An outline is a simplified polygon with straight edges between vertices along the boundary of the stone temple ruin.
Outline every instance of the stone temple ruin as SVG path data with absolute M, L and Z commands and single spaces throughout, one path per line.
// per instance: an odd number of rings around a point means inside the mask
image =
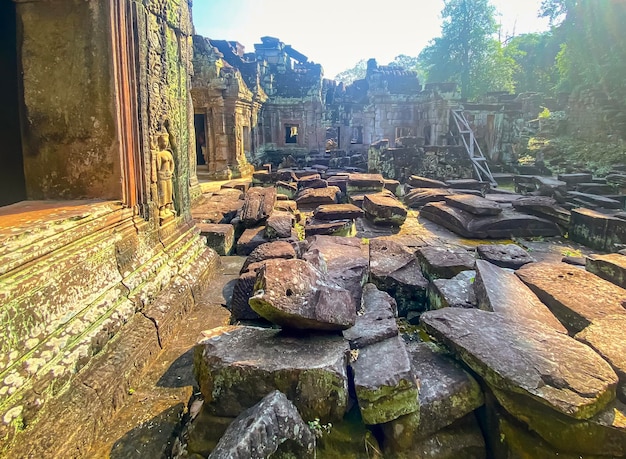
M 322 67 L 277 38 L 263 37 L 250 54 L 238 43 L 193 35 L 190 0 L 0 2 L 0 114 L 5 163 L 1 171 L 0 248 L 0 457 L 353 458 L 626 458 L 626 279 L 625 167 L 619 166 L 602 178 L 582 169 L 554 175 L 541 164 L 514 168 L 519 140 L 544 103 L 565 110 L 573 106 L 578 120 L 584 108 L 567 100 L 541 101 L 537 95 L 488 94 L 478 102 L 460 101 L 454 83 L 422 85 L 412 71 L 368 61 L 366 77 L 346 86 L 324 78 Z

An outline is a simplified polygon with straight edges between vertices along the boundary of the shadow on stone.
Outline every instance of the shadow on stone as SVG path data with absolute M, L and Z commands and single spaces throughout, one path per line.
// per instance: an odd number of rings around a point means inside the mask
M 174 360 L 165 373 L 160 378 L 157 382 L 157 387 L 172 388 L 178 388 L 197 385 L 193 373 L 193 348 L 191 348 Z

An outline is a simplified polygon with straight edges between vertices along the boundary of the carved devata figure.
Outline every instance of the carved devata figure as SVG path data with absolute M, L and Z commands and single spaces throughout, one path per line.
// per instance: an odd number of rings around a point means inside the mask
M 154 136 L 152 142 L 152 183 L 156 185 L 156 191 L 160 222 L 162 223 L 167 219 L 175 215 L 175 211 L 173 201 L 173 184 L 172 180 L 175 166 L 172 152 L 169 141 L 169 134 L 165 133 L 161 133 Z

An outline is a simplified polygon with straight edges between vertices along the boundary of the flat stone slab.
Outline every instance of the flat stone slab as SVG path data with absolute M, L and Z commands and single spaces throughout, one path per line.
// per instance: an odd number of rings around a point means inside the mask
M 275 324 L 287 328 L 325 330 L 341 330 L 349 328 L 355 324 L 357 307 L 350 292 L 340 286 L 308 262 L 298 259 L 267 259 L 257 275 L 254 294 L 249 301 L 251 308 L 264 318 Z
M 569 228 L 569 236 L 572 241 L 581 243 L 594 249 L 610 252 L 615 251 L 626 243 L 626 220 L 589 209 L 584 208 L 572 209 L 571 218 L 571 222 Z
M 595 254 L 586 258 L 586 270 L 622 288 L 626 288 L 626 256 L 618 253 L 613 253 L 611 254 L 599 255 Z
M 436 279 L 430 282 L 428 289 L 428 303 L 430 309 L 440 309 L 446 307 L 472 308 L 477 307 L 477 300 L 474 291 L 474 285 L 476 273 L 474 270 L 467 270 L 460 273 L 450 279 Z
M 296 182 L 290 182 L 278 181 L 275 186 L 276 187 L 277 195 L 282 195 L 286 196 L 292 200 L 297 193 L 298 189 Z
M 469 270 L 473 270 L 475 261 L 474 253 L 458 247 L 430 246 L 420 247 L 416 252 L 416 255 L 423 273 L 427 279 L 432 280 L 442 278 L 450 279 L 463 271 Z
M 398 243 L 390 240 L 372 239 L 369 244 L 369 254 L 370 282 L 374 283 L 379 289 L 385 291 L 395 298 L 398 306 L 398 314 L 405 317 L 408 311 L 425 310 L 426 290 L 429 283 L 422 273 L 417 259 L 413 253 Z
M 467 194 L 453 194 L 445 197 L 445 201 L 451 206 L 464 210 L 478 216 L 488 216 L 497 215 L 502 212 L 502 207 L 497 203 L 479 196 Z
M 515 244 L 484 244 L 476 247 L 476 250 L 478 257 L 502 268 L 518 269 L 524 265 L 536 261 L 528 253 L 526 250 Z
M 378 290 L 374 284 L 369 283 L 364 286 L 362 296 L 362 306 L 357 315 L 355 326 L 343 331 L 343 336 L 349 341 L 351 349 L 359 349 L 371 344 L 385 340 L 394 336 L 398 335 L 398 327 L 396 321 L 396 303 L 394 299 L 385 292 Z
M 569 186 L 575 185 L 581 183 L 586 183 L 591 181 L 593 177 L 591 173 L 570 173 L 566 174 L 558 174 L 557 179 L 564 182 Z
M 621 305 L 626 299 L 626 290 L 580 268 L 564 263 L 552 263 L 542 262 L 529 264 L 516 271 L 516 275 L 535 293 L 542 302 L 546 304 L 563 325 L 573 334 L 578 333 L 597 319 L 614 314 L 626 314 L 626 309 Z
M 278 451 L 282 444 L 289 440 L 296 443 L 298 447 L 295 452 L 302 458 L 314 458 L 315 442 L 315 436 L 298 412 L 296 407 L 280 391 L 273 391 L 262 399 L 258 404 L 242 412 L 230 425 L 209 456 L 210 459 L 220 459 L 226 457 L 233 459 L 262 459 L 270 456 Z
M 412 342 L 407 345 L 415 377 L 420 383 L 419 403 L 420 407 L 419 412 L 408 414 L 388 423 L 383 424 L 382 428 L 386 439 L 393 445 L 392 449 L 397 451 L 409 448 L 414 443 L 429 436 L 461 419 L 483 405 L 484 401 L 482 390 L 478 382 L 449 357 L 442 350 L 432 343 L 418 343 Z
M 206 237 L 208 246 L 214 249 L 218 254 L 223 256 L 231 254 L 234 243 L 234 227 L 229 224 L 221 224 L 197 223 L 196 225 L 200 231 L 201 236 Z
M 504 208 L 500 214 L 493 216 L 477 216 L 461 209 L 439 202 L 432 202 L 425 205 L 420 212 L 421 216 L 450 230 L 464 237 L 478 239 L 493 238 L 497 239 L 504 238 L 542 236 L 559 236 L 561 232 L 556 223 L 534 216 L 520 213 Z
M 512 203 L 513 207 L 518 211 L 548 219 L 555 222 L 560 225 L 567 228 L 570 222 L 570 212 L 559 205 L 556 200 L 550 197 L 540 196 L 526 196 L 516 200 Z
M 332 204 L 328 205 L 323 205 L 319 206 L 315 209 L 313 214 L 316 219 L 321 220 L 331 220 L 354 219 L 359 218 L 364 216 L 364 211 L 360 208 L 352 204 Z
M 418 395 L 418 384 L 411 370 L 411 363 L 404 342 L 400 336 L 396 336 L 360 349 L 356 361 L 351 363 L 354 375 L 355 390 L 364 424 L 379 424 L 391 421 L 399 417 L 419 410 Z
M 618 378 L 607 362 L 587 346 L 538 322 L 529 326 L 508 321 L 500 314 L 474 309 L 445 308 L 422 314 L 421 321 L 426 331 L 449 348 L 493 388 L 522 395 L 575 419 L 587 419 L 602 411 L 615 397 L 615 389 Z
M 271 241 L 265 236 L 265 226 L 261 226 L 254 228 L 249 228 L 244 231 L 237 241 L 236 250 L 237 255 L 244 256 L 248 255 L 256 248 L 260 245 Z
M 354 219 L 330 220 L 320 220 L 316 218 L 307 219 L 305 226 L 305 237 L 309 237 L 317 235 L 322 235 L 346 237 L 350 237 L 356 235 L 356 228 Z
M 241 209 L 244 202 L 243 200 L 229 200 L 225 201 L 208 201 L 202 205 L 193 206 L 192 211 L 192 217 L 197 222 L 219 224 L 229 224 Z
M 405 222 L 407 215 L 407 211 L 403 204 L 394 197 L 391 197 L 379 194 L 364 195 L 363 206 L 365 213 L 365 217 L 374 223 L 382 225 L 400 226 Z
M 251 264 L 269 259 L 276 258 L 288 259 L 297 258 L 295 249 L 291 243 L 284 241 L 274 241 L 272 242 L 264 243 L 255 248 L 247 257 L 241 269 L 240 273 L 246 272 Z
M 335 186 L 329 186 L 325 188 L 307 188 L 300 190 L 296 196 L 295 200 L 299 207 L 317 207 L 318 205 L 331 204 L 336 204 L 338 200 L 338 196 L 340 192 L 339 188 Z
M 270 216 L 273 211 L 276 200 L 276 189 L 272 187 L 265 188 L 261 187 L 253 187 L 248 190 L 245 196 L 244 203 L 241 212 L 241 221 L 247 229 L 255 226 L 264 221 Z
M 205 400 L 205 408 L 214 415 L 236 417 L 244 410 L 253 406 L 273 390 L 279 390 L 293 402 L 304 419 L 320 418 L 324 423 L 342 419 L 348 403 L 347 363 L 349 348 L 348 343 L 341 335 L 300 333 L 296 336 L 274 329 L 234 326 L 224 326 L 203 332 L 203 337 L 194 350 L 194 371 L 202 394 Z
M 576 339 L 590 346 L 610 364 L 617 374 L 619 378 L 618 395 L 621 401 L 626 403 L 626 339 L 625 335 L 626 325 L 626 315 L 621 314 L 619 315 L 610 315 L 596 320 L 581 332 L 575 335 Z
M 448 188 L 415 188 L 403 197 L 403 201 L 409 208 L 420 208 L 430 202 L 445 202 L 445 197 L 454 194 L 454 191 Z
M 233 180 L 225 183 L 221 185 L 221 189 L 236 189 L 241 191 L 245 193 L 250 187 L 251 183 L 251 180 Z
M 298 180 L 297 185 L 298 189 L 309 188 L 325 188 L 329 186 L 327 181 L 321 178 L 318 174 L 317 176 L 306 177 Z
M 357 194 L 351 194 L 348 199 L 350 204 L 354 205 L 360 208 L 363 208 L 363 202 L 366 196 L 375 194 L 375 196 L 379 194 L 389 198 L 396 199 L 395 195 L 389 191 L 385 189 L 381 190 L 383 191 L 377 192 L 364 192 Z
M 279 198 L 275 204 L 274 209 L 277 211 L 282 211 L 289 212 L 293 214 L 297 213 L 297 204 L 295 201 L 291 200 L 281 200 Z
M 353 173 L 348 175 L 347 189 L 348 193 L 371 191 L 382 191 L 384 187 L 384 177 L 380 174 Z
M 593 194 L 577 192 L 573 191 L 569 191 L 568 194 L 572 197 L 591 206 L 595 206 L 607 209 L 617 209 L 621 210 L 623 206 L 621 202 L 617 200 L 603 196 Z
M 550 310 L 515 274 L 488 262 L 484 260 L 476 260 L 476 277 L 474 288 L 479 308 L 484 310 L 500 313 L 505 319 L 515 323 L 521 323 L 532 327 L 532 321 L 538 321 L 561 333 L 567 334 L 567 330 L 559 321 Z
M 445 182 L 424 177 L 415 175 L 411 175 L 408 180 L 408 184 L 412 187 L 417 188 L 450 188 Z

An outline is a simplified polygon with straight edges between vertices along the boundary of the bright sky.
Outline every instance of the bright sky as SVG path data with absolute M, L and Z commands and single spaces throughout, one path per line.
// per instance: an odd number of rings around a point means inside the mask
M 248 52 L 254 52 L 254 43 L 260 43 L 261 36 L 273 36 L 306 55 L 309 59 L 323 65 L 325 77 L 332 78 L 338 73 L 352 67 L 361 59 L 376 58 L 379 64 L 386 64 L 399 54 L 417 56 L 430 39 L 440 34 L 442 0 L 388 0 L 373 2 L 357 0 L 194 0 L 193 15 L 196 33 L 210 38 L 237 41 L 243 44 Z M 503 36 L 546 30 L 547 21 L 536 18 L 541 0 L 491 0 L 500 13 L 498 18 L 502 25 Z

